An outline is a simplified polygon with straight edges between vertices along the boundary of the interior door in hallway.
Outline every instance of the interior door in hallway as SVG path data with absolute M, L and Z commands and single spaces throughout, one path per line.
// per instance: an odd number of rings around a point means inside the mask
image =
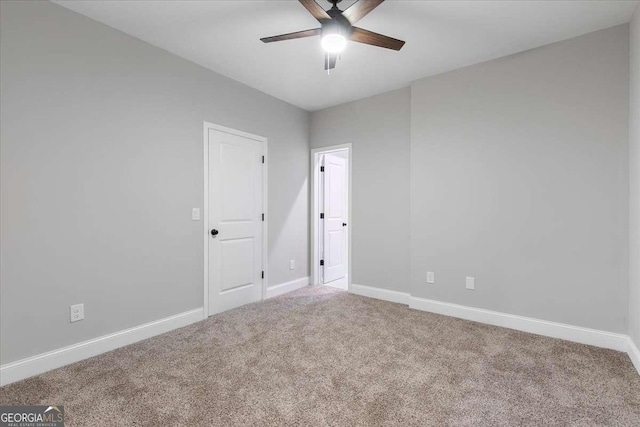
M 209 232 L 208 281 L 209 315 L 227 310 L 262 299 L 263 252 L 263 142 L 247 137 L 210 128 L 208 132 L 209 202 Z
M 344 278 L 346 274 L 347 262 L 346 258 L 347 244 L 347 225 L 346 220 L 347 216 L 346 193 L 346 159 L 333 154 L 328 153 L 324 155 L 323 162 L 324 171 L 323 176 L 323 195 L 324 211 L 323 234 L 323 283 L 329 283 Z

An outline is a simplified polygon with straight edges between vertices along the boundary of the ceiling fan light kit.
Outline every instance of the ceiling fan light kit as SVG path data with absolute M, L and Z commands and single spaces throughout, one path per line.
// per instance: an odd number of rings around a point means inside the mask
M 333 5 L 330 9 L 325 11 L 315 0 L 298 0 L 319 22 L 322 28 L 301 31 L 269 37 L 260 39 L 265 43 L 309 37 L 321 35 L 321 45 L 325 51 L 325 71 L 335 68 L 339 53 L 345 49 L 348 40 L 393 50 L 399 51 L 406 42 L 356 27 L 353 25 L 382 3 L 385 0 L 358 0 L 344 11 L 340 10 L 337 5 L 342 0 L 328 0 Z
M 333 22 L 330 22 L 322 27 L 321 45 L 325 51 L 330 54 L 334 54 L 342 52 L 346 46 L 347 42 L 347 33 L 342 26 L 333 24 Z

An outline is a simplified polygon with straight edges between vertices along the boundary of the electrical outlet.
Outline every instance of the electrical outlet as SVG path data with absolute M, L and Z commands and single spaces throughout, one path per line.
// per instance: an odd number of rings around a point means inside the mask
M 197 221 L 200 220 L 200 209 L 198 208 L 193 208 L 192 211 L 192 219 L 193 221 Z
M 435 276 L 434 272 L 427 272 L 426 281 L 426 282 L 430 284 L 434 284 L 435 282 Z
M 466 277 L 466 289 L 473 290 L 475 289 L 475 278 L 473 277 Z
M 84 319 L 84 304 L 78 304 L 70 306 L 70 322 L 76 322 Z
M 294 270 L 295 268 L 295 260 L 290 260 L 290 267 L 289 265 L 290 270 Z

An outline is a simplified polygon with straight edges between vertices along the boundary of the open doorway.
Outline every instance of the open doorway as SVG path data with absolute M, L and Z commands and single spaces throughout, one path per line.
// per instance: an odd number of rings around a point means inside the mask
M 311 238 L 312 252 L 312 284 L 321 284 L 346 290 L 350 289 L 351 277 L 351 161 L 352 154 L 351 143 L 337 146 L 325 147 L 311 150 L 312 202 L 312 234 Z

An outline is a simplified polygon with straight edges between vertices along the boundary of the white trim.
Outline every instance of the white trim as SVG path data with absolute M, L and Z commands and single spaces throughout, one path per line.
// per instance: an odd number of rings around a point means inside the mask
M 412 297 L 405 293 L 360 285 L 352 284 L 350 293 L 393 302 L 407 304 L 412 308 L 523 331 L 622 351 L 627 353 L 636 369 L 640 375 L 640 351 L 629 336 L 534 319 Z M 203 316 L 203 309 L 199 308 L 93 339 L 27 358 L 0 366 L 0 387 L 5 385 L 73 363 L 183 327 L 201 320 Z M 304 287 L 310 279 L 306 277 L 267 288 L 267 299 Z
M 268 225 L 269 221 L 268 206 L 268 138 L 262 138 L 263 146 L 263 154 L 264 158 L 263 169 L 263 212 L 265 216 L 263 223 L 263 231 L 262 242 L 263 246 L 262 251 L 262 270 L 264 274 L 262 282 L 262 300 L 264 300 L 266 296 L 268 284 L 268 259 L 267 255 L 268 251 Z
M 208 318 L 209 284 L 208 272 L 209 252 L 208 242 L 209 236 L 209 178 L 208 131 L 209 127 L 207 122 L 203 122 L 203 192 L 204 190 L 203 199 L 203 243 L 204 250 L 203 253 L 203 258 L 204 274 L 203 281 L 204 285 L 203 306 L 203 319 Z
M 409 307 L 415 309 L 478 322 L 517 330 L 559 339 L 626 352 L 628 348 L 628 339 L 626 335 L 598 330 L 559 323 L 471 307 L 410 296 Z
M 629 336 L 621 334 L 581 327 L 543 320 L 448 303 L 411 296 L 407 293 L 360 285 L 351 284 L 350 293 L 397 303 L 406 304 L 412 309 L 430 312 L 496 326 L 508 328 L 535 334 L 624 352 L 628 354 L 636 370 L 640 373 L 640 350 Z
M 2 386 L 79 361 L 171 331 L 202 320 L 203 316 L 203 308 L 193 310 L 106 335 L 27 358 L 0 366 L 0 386 Z
M 351 143 L 347 143 L 339 145 L 328 146 L 311 149 L 310 154 L 310 172 L 312 193 L 310 214 L 312 217 L 310 221 L 312 229 L 310 234 L 311 240 L 311 269 L 310 284 L 315 285 L 319 284 L 319 252 L 318 248 L 319 236 L 319 227 L 318 202 L 320 193 L 319 186 L 319 165 L 320 155 L 327 153 L 347 150 L 349 154 L 348 159 L 348 215 L 347 223 L 348 243 L 348 253 L 347 264 L 348 262 L 347 287 L 349 291 L 352 286 L 351 280 L 352 276 L 352 231 L 353 227 L 352 214 L 352 164 L 353 152 Z
M 627 353 L 631 360 L 634 366 L 638 373 L 639 375 L 640 373 L 640 351 L 636 345 L 630 337 L 628 337 L 628 346 Z
M 264 160 L 263 169 L 263 211 L 265 218 L 263 222 L 262 257 L 262 268 L 264 275 L 262 282 L 262 301 L 266 298 L 268 275 L 267 263 L 268 259 L 267 255 L 268 247 L 268 223 L 269 219 L 268 210 L 268 138 L 203 121 L 203 178 L 204 204 L 203 211 L 204 251 L 203 260 L 204 264 L 203 285 L 204 289 L 203 294 L 203 318 L 206 319 L 209 315 L 209 280 L 208 276 L 209 254 L 209 198 L 208 131 L 211 129 L 239 136 L 261 142 L 262 144 Z
M 286 293 L 291 292 L 309 285 L 309 276 L 297 279 L 287 282 L 267 287 L 266 291 L 265 298 L 266 299 L 272 298 Z
M 355 284 L 352 283 L 349 292 L 358 295 L 407 305 L 409 304 L 410 294 L 402 292 L 367 286 Z

